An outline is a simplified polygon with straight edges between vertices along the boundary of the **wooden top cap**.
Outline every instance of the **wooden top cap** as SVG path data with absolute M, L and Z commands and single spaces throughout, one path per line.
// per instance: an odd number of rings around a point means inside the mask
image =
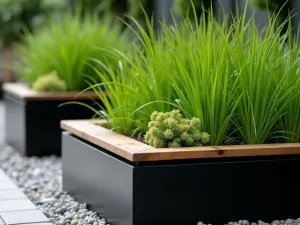
M 85 100 L 98 99 L 98 97 L 95 92 L 89 91 L 79 94 L 81 92 L 36 92 L 26 85 L 22 83 L 4 83 L 3 86 L 3 91 L 20 99 L 32 101 L 36 101 L 55 100 Z
M 61 121 L 61 128 L 70 132 L 76 136 L 103 148 L 128 160 L 133 162 L 152 161 L 169 160 L 188 159 L 211 158 L 234 157 L 256 156 L 289 155 L 300 154 L 300 143 L 282 144 L 245 145 L 218 146 L 175 148 L 155 148 L 131 138 L 114 132 L 98 125 L 97 124 L 106 122 L 102 120 L 71 120 L 67 121 Z

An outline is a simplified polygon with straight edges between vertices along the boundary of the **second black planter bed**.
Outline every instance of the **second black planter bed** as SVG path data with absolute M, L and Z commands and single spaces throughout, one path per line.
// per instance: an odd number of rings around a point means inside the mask
M 86 120 L 77 121 L 64 121 L 60 124 L 64 130 L 62 150 L 63 156 L 63 188 L 78 199 L 87 203 L 102 216 L 108 219 L 111 224 L 122 225 L 195 225 L 200 221 L 216 225 L 223 224 L 241 219 L 253 221 L 262 220 L 271 222 L 275 219 L 294 218 L 299 217 L 300 185 L 299 175 L 300 167 L 300 144 L 281 144 L 259 145 L 205 147 L 174 149 L 157 149 L 130 138 L 115 133 Z
M 84 107 L 74 104 L 57 107 L 61 104 L 70 101 L 79 101 L 91 105 L 93 104 L 93 100 L 97 99 L 97 95 L 91 92 L 81 94 L 80 96 L 78 92 L 44 93 L 38 93 L 21 83 L 7 83 L 3 85 L 5 113 L 5 131 L 4 131 L 6 143 L 12 146 L 26 156 L 36 156 L 59 155 L 61 154 L 61 136 L 60 121 L 64 119 L 79 119 L 90 118 L 94 115 L 92 111 Z

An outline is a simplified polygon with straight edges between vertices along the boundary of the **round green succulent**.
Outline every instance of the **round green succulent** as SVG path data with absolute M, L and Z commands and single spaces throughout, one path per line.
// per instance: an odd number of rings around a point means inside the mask
M 53 72 L 46 75 L 42 76 L 41 76 L 34 82 L 32 87 L 33 89 L 34 90 L 40 92 L 57 92 L 66 91 L 67 89 L 65 81 L 64 81 L 61 79 L 59 77 L 56 72 Z
M 157 148 L 163 148 L 167 147 L 172 148 L 186 147 L 195 146 L 202 146 L 203 144 L 207 144 L 210 140 L 210 134 L 200 131 L 200 121 L 198 118 L 186 119 L 181 115 L 179 110 L 172 110 L 174 111 L 164 113 L 160 112 L 153 112 L 151 116 L 151 120 L 148 124 L 148 131 L 145 136 L 146 142 L 150 145 Z

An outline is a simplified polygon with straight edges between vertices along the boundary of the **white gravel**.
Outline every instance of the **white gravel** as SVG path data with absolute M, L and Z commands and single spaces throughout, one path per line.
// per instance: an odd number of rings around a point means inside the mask
M 61 159 L 53 156 L 49 157 L 39 158 L 34 157 L 28 158 L 20 156 L 18 152 L 7 146 L 1 145 L 0 148 L 0 166 L 15 182 L 28 197 L 32 202 L 36 204 L 41 211 L 56 225 L 77 225 L 75 224 L 84 225 L 109 225 L 104 218 L 100 218 L 96 213 L 88 210 L 88 204 L 76 202 L 70 195 L 62 191 L 62 180 Z

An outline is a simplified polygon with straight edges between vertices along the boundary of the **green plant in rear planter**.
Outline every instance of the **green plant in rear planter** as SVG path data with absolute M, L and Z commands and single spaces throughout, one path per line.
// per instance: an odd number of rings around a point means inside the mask
M 54 19 L 50 21 L 48 25 L 37 30 L 33 34 L 27 33 L 24 38 L 24 43 L 17 47 L 19 58 L 17 65 L 17 72 L 31 87 L 38 80 L 40 76 L 56 71 L 57 76 L 66 84 L 66 91 L 79 91 L 85 89 L 88 85 L 85 80 L 90 80 L 85 76 L 88 74 L 90 78 L 98 80 L 99 77 L 92 67 L 95 65 L 95 61 L 100 61 L 110 67 L 115 67 L 117 63 L 115 59 L 108 57 L 107 52 L 117 50 L 123 52 L 127 47 L 128 41 L 126 33 L 122 31 L 121 25 L 107 17 L 100 20 L 93 15 L 87 15 L 82 19 L 78 12 L 75 16 L 69 13 L 60 16 L 58 20 Z
M 78 10 L 75 14 L 67 12 L 49 20 L 46 25 L 37 29 L 32 33 L 26 33 L 23 42 L 17 46 L 18 60 L 15 69 L 27 84 L 20 83 L 6 84 L 4 88 L 6 94 L 7 110 L 6 119 L 9 125 L 6 130 L 8 143 L 22 143 L 14 146 L 24 154 L 31 156 L 42 156 L 54 154 L 60 155 L 61 144 L 59 124 L 60 120 L 73 118 L 83 119 L 92 117 L 92 112 L 77 105 L 59 106 L 64 103 L 76 100 L 83 104 L 92 105 L 101 104 L 101 100 L 93 92 L 81 93 L 92 81 L 101 82 L 98 72 L 105 74 L 109 69 L 114 70 L 118 67 L 118 57 L 111 57 L 110 52 L 116 52 L 120 54 L 127 51 L 128 39 L 120 24 L 108 17 L 99 20 L 98 15 L 90 14 L 82 15 L 82 11 Z M 15 120 L 24 126 L 21 132 L 15 132 Z M 32 124 L 43 124 L 48 132 L 41 132 L 39 127 Z M 11 102 L 16 100 L 17 109 L 13 108 Z M 51 141 L 45 145 L 45 141 L 51 135 Z M 20 113 L 27 115 L 20 119 Z M 13 114 L 14 109 L 19 113 Z
M 196 118 L 188 119 L 183 118 L 179 110 L 175 110 L 165 113 L 159 112 L 153 112 L 151 116 L 151 120 L 148 124 L 149 129 L 146 134 L 145 137 L 146 142 L 150 145 L 159 148 L 169 147 L 172 148 L 184 147 L 195 146 L 201 146 L 208 143 L 210 136 L 206 133 L 200 131 L 200 120 Z

